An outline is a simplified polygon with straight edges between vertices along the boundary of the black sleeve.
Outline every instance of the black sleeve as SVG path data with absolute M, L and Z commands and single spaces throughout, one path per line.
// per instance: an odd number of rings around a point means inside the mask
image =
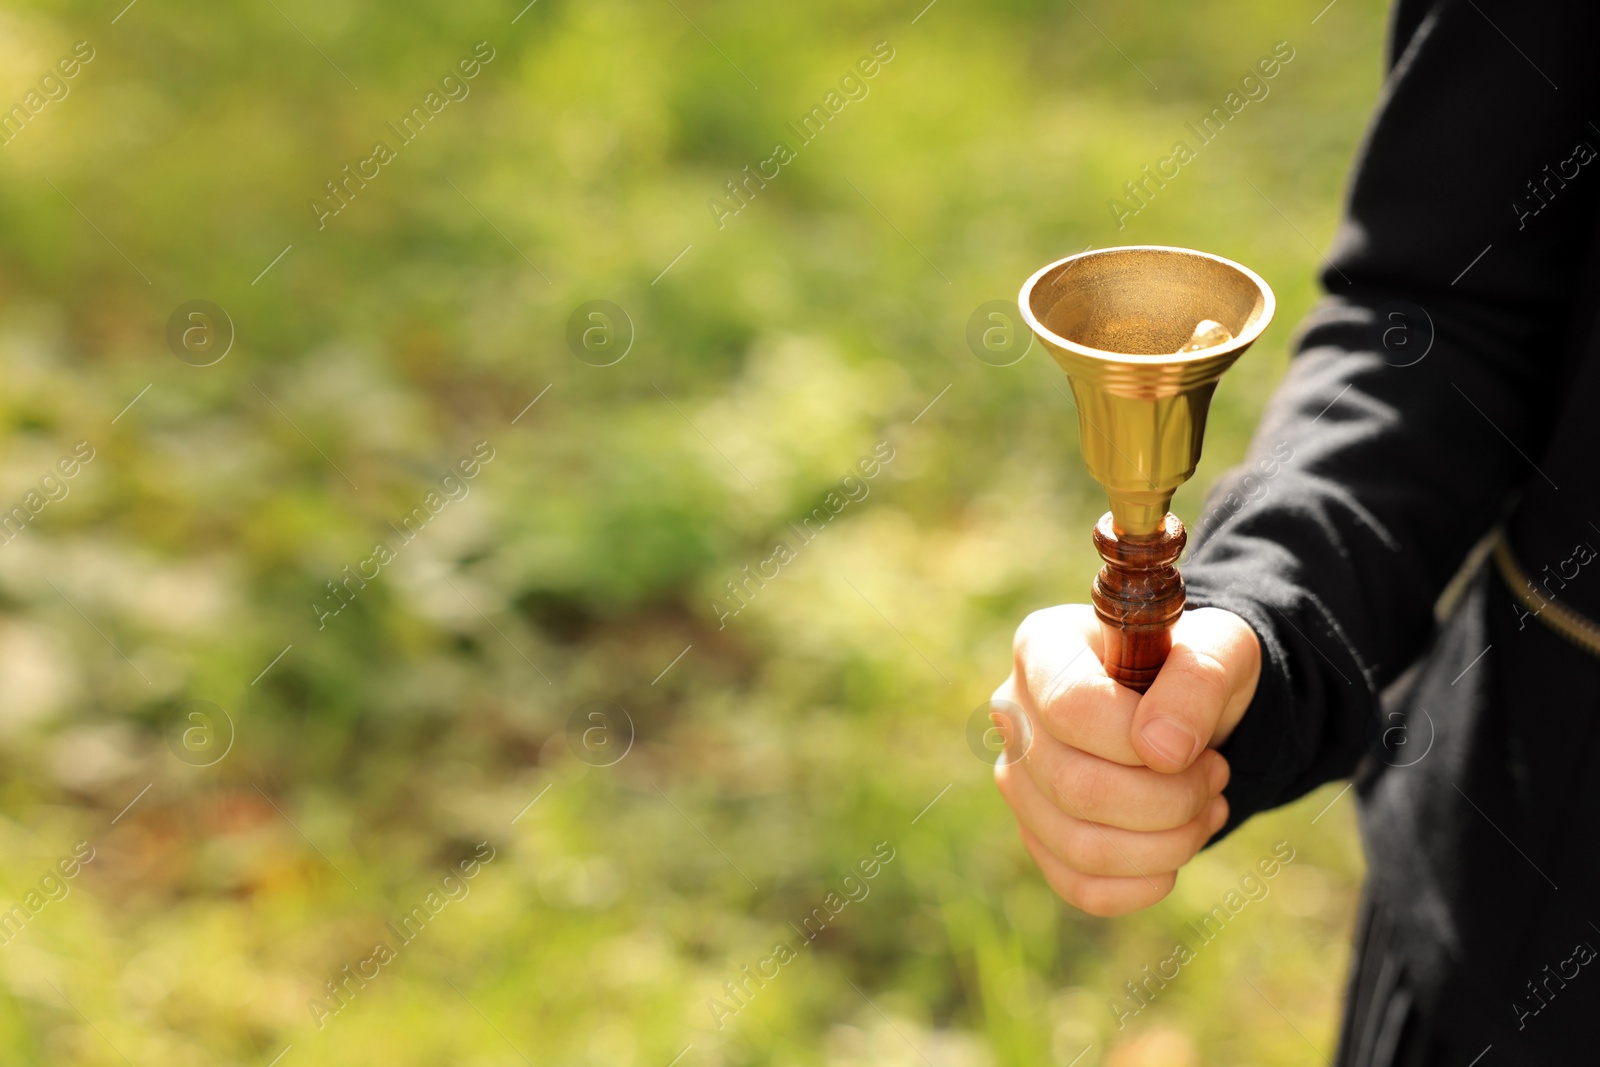
M 1582 267 L 1590 256 L 1600 184 L 1600 130 L 1589 123 L 1600 69 L 1593 56 L 1600 20 L 1594 5 L 1537 0 L 1402 0 L 1396 11 L 1389 76 L 1353 178 L 1346 215 L 1321 279 L 1329 294 L 1304 323 L 1289 372 L 1269 404 L 1245 464 L 1221 479 L 1193 530 L 1196 548 L 1185 571 L 1191 605 L 1224 607 L 1247 619 L 1263 642 L 1263 666 L 1257 696 L 1223 751 L 1232 765 L 1230 829 L 1259 810 L 1292 800 L 1327 780 L 1349 775 L 1365 747 L 1380 692 L 1423 652 L 1434 627 L 1433 605 L 1469 550 L 1505 512 L 1545 441 Z

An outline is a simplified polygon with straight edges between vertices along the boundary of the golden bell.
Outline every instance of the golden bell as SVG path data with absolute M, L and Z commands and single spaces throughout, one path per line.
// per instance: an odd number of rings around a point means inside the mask
M 1022 316 L 1069 377 L 1079 416 L 1080 448 L 1089 472 L 1105 489 L 1112 509 L 1096 525 L 1092 539 L 1104 563 L 1092 586 L 1091 597 L 1103 636 L 1102 662 L 1110 679 L 1143 694 L 1153 685 L 1170 650 L 1172 629 L 1185 607 L 1185 590 L 1176 563 L 1187 541 L 1183 524 L 1168 511 L 1174 490 L 1192 475 L 1200 458 L 1206 418 L 1217 380 L 1268 326 L 1276 304 L 1270 288 L 1255 272 L 1220 257 L 1180 248 L 1141 246 L 1083 252 L 1046 266 L 1027 279 L 1018 298 Z
M 1078 409 L 1081 451 L 1090 475 L 1104 487 L 1110 502 L 1112 528 L 1118 536 L 1136 539 L 1160 535 L 1175 489 L 1193 475 L 1200 456 L 1208 408 L 1217 380 L 1270 324 L 1276 298 L 1264 280 L 1250 269 L 1215 255 L 1175 247 L 1135 246 L 1087 251 L 1049 264 L 1032 275 L 1020 290 L 1021 315 L 1068 376 Z

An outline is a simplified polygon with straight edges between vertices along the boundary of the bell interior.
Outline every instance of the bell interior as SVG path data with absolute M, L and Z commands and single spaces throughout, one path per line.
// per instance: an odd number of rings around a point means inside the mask
M 1036 283 L 1029 296 L 1030 309 L 1038 322 L 1055 335 L 1078 346 L 1110 354 L 1142 356 L 1174 356 L 1190 340 L 1199 322 L 1209 319 L 1223 324 L 1234 338 L 1252 333 L 1266 310 L 1267 299 L 1255 279 L 1225 262 L 1176 249 L 1132 248 L 1086 254 L 1061 265 Z

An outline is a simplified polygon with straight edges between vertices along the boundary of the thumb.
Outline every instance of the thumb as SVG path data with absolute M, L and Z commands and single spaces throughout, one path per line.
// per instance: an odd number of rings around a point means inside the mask
M 1131 725 L 1131 744 L 1147 767 L 1165 773 L 1175 773 L 1189 767 L 1207 746 L 1225 740 L 1247 708 L 1260 675 L 1260 642 L 1247 622 L 1230 612 L 1212 607 L 1183 612 L 1174 628 L 1172 650 L 1148 692 L 1139 700 Z

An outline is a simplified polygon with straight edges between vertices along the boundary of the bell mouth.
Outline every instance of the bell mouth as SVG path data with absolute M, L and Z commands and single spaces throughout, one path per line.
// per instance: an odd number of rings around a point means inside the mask
M 1250 269 L 1219 256 L 1183 248 L 1159 246 L 1128 246 L 1086 251 L 1049 264 L 1030 276 L 1019 294 L 1019 309 L 1025 321 L 1047 344 L 1089 358 L 1120 362 L 1174 364 L 1206 359 L 1225 351 L 1241 351 L 1259 337 L 1274 316 L 1275 296 L 1265 281 Z M 1221 324 L 1232 336 L 1212 346 L 1180 353 L 1205 319 Z

